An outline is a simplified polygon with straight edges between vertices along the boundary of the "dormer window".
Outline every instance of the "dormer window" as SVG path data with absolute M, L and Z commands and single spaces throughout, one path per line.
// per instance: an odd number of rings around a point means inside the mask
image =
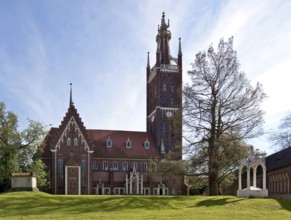
M 67 146 L 71 146 L 71 139 L 69 138 L 67 138 Z
M 132 144 L 130 139 L 128 137 L 128 140 L 126 142 L 126 148 L 131 148 Z
M 106 142 L 106 147 L 112 147 L 112 141 L 110 137 L 109 136 Z
M 144 142 L 144 147 L 145 149 L 149 149 L 150 145 L 150 143 L 147 138 Z

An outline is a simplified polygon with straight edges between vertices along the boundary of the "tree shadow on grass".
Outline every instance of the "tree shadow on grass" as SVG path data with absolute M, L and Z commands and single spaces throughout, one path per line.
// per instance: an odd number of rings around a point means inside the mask
M 58 215 L 60 214 L 66 216 L 77 215 L 87 213 L 92 213 L 99 214 L 97 213 L 121 212 L 128 210 L 161 210 L 170 208 L 171 209 L 179 209 L 174 205 L 172 205 L 170 197 L 125 196 L 67 196 L 59 195 L 55 196 L 41 193 L 31 193 L 31 194 L 15 196 L 11 194 L 4 197 L 6 198 L 0 197 L 0 217 L 11 217 L 32 215 L 33 216 L 43 216 Z
M 234 199 L 222 197 L 223 198 L 216 197 L 212 197 L 208 199 L 205 199 L 196 203 L 195 207 L 200 207 L 205 206 L 203 207 L 217 206 L 221 206 L 229 204 L 233 204 L 234 205 L 238 203 L 240 201 L 244 199 Z
M 284 210 L 285 208 L 286 210 L 291 212 L 291 201 L 287 200 L 279 199 L 277 199 L 278 202 Z

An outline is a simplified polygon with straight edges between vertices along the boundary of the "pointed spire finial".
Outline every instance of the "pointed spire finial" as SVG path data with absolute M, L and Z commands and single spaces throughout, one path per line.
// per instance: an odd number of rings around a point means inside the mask
M 166 29 L 169 28 L 170 24 L 169 18 L 168 20 L 168 24 L 166 24 L 165 19 L 165 13 L 164 12 L 162 13 L 161 24 L 159 30 L 160 31 L 168 30 Z
M 163 11 L 162 16 L 161 23 L 161 27 L 165 26 L 166 25 L 165 20 L 165 13 Z
M 147 68 L 150 68 L 150 64 L 149 55 L 149 51 L 147 54 Z
M 178 55 L 181 55 L 182 54 L 181 43 L 181 36 L 179 39 L 179 48 Z
M 70 100 L 69 107 L 72 107 L 74 104 L 72 100 L 72 83 L 70 83 Z

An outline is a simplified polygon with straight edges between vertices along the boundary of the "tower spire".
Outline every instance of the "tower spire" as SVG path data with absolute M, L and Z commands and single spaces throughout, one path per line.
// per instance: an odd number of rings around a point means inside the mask
M 179 39 L 179 48 L 178 55 L 182 55 L 181 42 L 181 36 Z
M 158 27 L 158 32 L 156 37 L 157 47 L 157 61 L 161 63 L 162 64 L 170 64 L 170 59 L 171 59 L 169 42 L 171 38 L 171 33 L 168 29 L 170 25 L 169 20 L 169 18 L 167 23 L 166 24 L 165 17 L 165 13 L 163 12 L 162 14 L 161 23 Z M 157 65 L 159 65 L 158 62 Z
M 74 106 L 74 104 L 72 100 L 72 83 L 70 83 L 70 101 L 69 106 L 70 108 Z
M 149 53 L 149 51 L 147 54 L 147 68 L 150 68 Z

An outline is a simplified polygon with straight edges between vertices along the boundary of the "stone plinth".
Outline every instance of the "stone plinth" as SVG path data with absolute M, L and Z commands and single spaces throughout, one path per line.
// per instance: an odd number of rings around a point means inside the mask
M 11 177 L 11 190 L 14 191 L 38 191 L 36 177 L 29 173 L 13 173 Z
M 264 198 L 268 197 L 268 191 L 267 189 L 263 189 L 251 186 L 250 188 L 247 188 L 240 190 L 237 191 L 237 197 L 242 198 Z

